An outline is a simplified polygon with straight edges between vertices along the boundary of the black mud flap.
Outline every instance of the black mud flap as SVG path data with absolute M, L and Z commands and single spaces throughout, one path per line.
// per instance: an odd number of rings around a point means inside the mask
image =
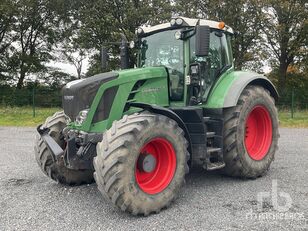
M 56 161 L 61 157 L 64 155 L 64 151 L 54 139 L 48 134 L 50 130 L 49 128 L 42 128 L 42 125 L 39 125 L 37 128 L 37 130 L 44 142 L 45 143 L 52 154 L 52 158 Z

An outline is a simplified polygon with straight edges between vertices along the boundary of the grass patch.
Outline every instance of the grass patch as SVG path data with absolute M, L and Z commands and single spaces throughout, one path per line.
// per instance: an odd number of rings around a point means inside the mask
M 291 112 L 289 111 L 280 111 L 279 114 L 280 125 L 281 127 L 285 127 L 304 128 L 308 128 L 308 110 L 303 110 L 305 111 L 295 111 L 294 114 L 293 118 L 291 118 Z
M 62 109 L 60 108 L 37 108 L 35 109 L 36 115 L 37 116 L 33 117 L 33 111 L 32 107 L 0 107 L 0 126 L 20 126 L 31 127 L 35 127 L 44 122 L 47 117 L 53 115 L 56 111 L 60 111 Z
M 63 110 L 60 108 L 36 108 L 36 115 L 37 116 L 33 117 L 32 107 L 0 107 L 0 126 L 30 126 L 34 127 L 44 122 L 47 117 L 53 115 L 57 111 Z M 308 110 L 304 111 L 295 111 L 293 120 L 291 117 L 291 113 L 288 111 L 280 111 L 279 114 L 280 126 L 287 127 L 308 128 Z

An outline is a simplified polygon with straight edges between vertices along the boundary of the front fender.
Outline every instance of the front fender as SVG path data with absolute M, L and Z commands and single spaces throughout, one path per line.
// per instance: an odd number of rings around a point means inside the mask
M 277 91 L 275 87 L 271 81 L 263 75 L 251 72 L 237 71 L 233 71 L 225 74 L 217 82 L 210 93 L 205 107 L 210 108 L 224 108 L 236 106 L 239 98 L 243 90 L 249 85 L 258 85 L 263 87 L 268 90 L 273 98 L 277 101 L 279 96 Z
M 177 122 L 180 128 L 184 131 L 185 135 L 185 137 L 187 140 L 189 145 L 188 148 L 189 153 L 192 153 L 191 142 L 191 138 L 188 129 L 182 119 L 173 111 L 168 108 L 160 107 L 162 106 L 152 105 L 144 103 L 132 102 L 134 103 L 130 103 L 130 105 L 137 108 L 141 108 L 145 110 L 156 114 L 160 114 L 170 118 L 171 119 Z

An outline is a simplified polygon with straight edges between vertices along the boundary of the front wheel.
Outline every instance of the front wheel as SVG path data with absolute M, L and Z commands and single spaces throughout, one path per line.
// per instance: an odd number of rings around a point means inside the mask
M 94 176 L 99 189 L 105 198 L 124 211 L 130 212 L 135 215 L 140 214 L 147 215 L 153 212 L 158 212 L 163 208 L 168 206 L 177 195 L 184 181 L 184 176 L 188 171 L 188 167 L 187 163 L 189 156 L 187 149 L 188 142 L 185 139 L 183 131 L 176 122 L 165 116 L 146 113 L 140 113 L 128 116 L 124 116 L 120 121 L 115 121 L 110 129 L 104 133 L 103 141 L 97 145 L 97 156 L 94 160 L 94 165 L 95 171 Z
M 278 148 L 278 140 L 279 136 L 278 129 L 278 119 L 277 110 L 274 103 L 274 99 L 270 96 L 269 92 L 260 86 L 248 86 L 243 91 L 239 99 L 236 107 L 226 109 L 224 112 L 224 160 L 226 165 L 223 171 L 226 175 L 239 177 L 252 178 L 256 178 L 265 174 L 269 168 L 274 158 L 275 153 Z
M 65 166 L 63 158 L 58 161 L 53 161 L 52 154 L 45 143 L 41 137 L 37 133 L 34 147 L 36 160 L 41 169 L 47 176 L 56 181 L 62 184 L 71 186 L 92 183 L 94 179 L 93 178 L 93 170 L 75 170 L 69 169 Z M 50 129 L 49 134 L 61 147 L 64 147 L 65 145 L 64 137 L 62 135 L 62 131 L 66 125 L 68 118 L 64 113 L 64 111 L 56 112 L 53 116 L 47 118 L 43 126 Z

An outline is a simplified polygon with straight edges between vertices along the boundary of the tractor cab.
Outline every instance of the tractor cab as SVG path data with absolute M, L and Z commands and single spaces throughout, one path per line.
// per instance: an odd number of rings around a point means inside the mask
M 181 17 L 171 19 L 170 23 L 166 23 L 155 26 L 145 26 L 139 27 L 136 31 L 138 38 L 136 45 L 138 49 L 138 67 L 143 67 L 164 66 L 168 70 L 169 86 L 169 95 L 170 101 L 177 102 L 184 102 L 189 105 L 195 105 L 205 103 L 208 97 L 210 91 L 214 84 L 222 74 L 233 67 L 233 61 L 231 45 L 231 38 L 234 31 L 223 22 L 218 22 L 201 19 L 192 19 Z

